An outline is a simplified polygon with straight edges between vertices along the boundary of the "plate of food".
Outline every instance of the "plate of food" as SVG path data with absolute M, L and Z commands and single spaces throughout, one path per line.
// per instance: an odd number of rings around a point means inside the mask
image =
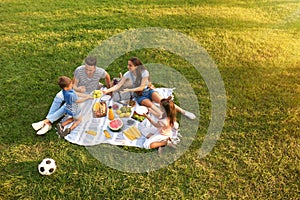
M 139 115 L 138 112 L 137 114 L 135 110 L 132 116 L 132 119 L 136 120 L 140 122 L 144 121 L 144 120 L 146 117 L 142 115 Z
M 107 106 L 105 102 L 96 102 L 93 106 L 92 111 L 93 109 L 93 116 L 94 118 L 98 118 L 106 116 L 107 110 Z
M 138 106 L 135 111 L 137 111 L 135 112 L 139 115 L 143 115 L 147 113 L 148 113 L 148 108 L 145 106 Z
M 102 97 L 103 93 L 101 90 L 95 90 L 91 92 L 91 94 L 93 97 L 94 98 L 98 98 Z
M 119 115 L 120 118 L 125 118 L 123 117 L 127 118 L 131 116 L 132 112 L 132 111 L 131 107 L 127 106 L 123 106 L 121 107 L 114 112 L 118 115 Z

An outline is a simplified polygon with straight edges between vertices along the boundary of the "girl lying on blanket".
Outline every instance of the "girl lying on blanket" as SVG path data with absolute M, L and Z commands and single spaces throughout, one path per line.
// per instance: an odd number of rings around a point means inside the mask
M 107 90 L 104 90 L 103 93 L 105 94 L 116 91 L 120 88 L 130 79 L 132 83 L 132 88 L 127 88 L 123 89 L 123 92 L 129 92 L 134 94 L 135 98 L 139 104 L 148 107 L 156 117 L 161 117 L 162 113 L 159 108 L 155 106 L 153 102 L 160 103 L 162 97 L 154 89 L 150 81 L 150 76 L 149 72 L 138 58 L 134 57 L 128 60 L 128 70 L 123 76 L 116 86 L 114 86 Z M 195 119 L 197 117 L 193 113 L 186 111 L 179 107 L 180 106 L 175 105 L 176 110 L 181 113 L 187 117 L 191 119 Z
M 175 105 L 171 99 L 171 97 L 167 97 L 169 98 L 163 99 L 161 100 L 160 105 L 160 110 L 161 110 L 163 114 L 162 114 L 161 118 L 159 118 L 157 122 L 154 122 L 147 114 L 143 114 L 150 122 L 155 128 L 155 130 L 147 135 L 146 136 L 147 139 L 144 143 L 144 148 L 149 149 L 158 148 L 158 152 L 161 153 L 163 145 L 164 146 L 169 146 L 173 148 L 177 148 L 172 144 L 170 138 L 172 134 L 172 130 L 177 122 L 176 121 L 176 110 Z

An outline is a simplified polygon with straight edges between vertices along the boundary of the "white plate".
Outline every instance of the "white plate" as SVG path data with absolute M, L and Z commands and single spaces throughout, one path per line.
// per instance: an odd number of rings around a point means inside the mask
M 136 109 L 136 113 L 140 115 L 142 115 L 148 112 L 148 108 L 145 106 L 138 106 Z
M 111 99 L 111 96 L 109 95 L 104 95 L 99 99 L 102 101 L 107 101 Z

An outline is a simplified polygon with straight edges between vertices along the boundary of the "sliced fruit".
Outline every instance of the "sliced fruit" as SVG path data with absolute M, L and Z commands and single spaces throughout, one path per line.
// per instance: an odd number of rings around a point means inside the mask
M 108 125 L 109 128 L 113 131 L 118 131 L 122 128 L 123 124 L 122 120 L 120 119 L 115 119 L 111 121 L 110 121 Z

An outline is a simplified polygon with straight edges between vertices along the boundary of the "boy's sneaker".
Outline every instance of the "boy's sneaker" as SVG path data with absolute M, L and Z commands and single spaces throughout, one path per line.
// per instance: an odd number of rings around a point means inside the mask
M 32 125 L 33 129 L 37 131 L 38 130 L 44 127 L 45 123 L 44 121 L 38 121 L 40 122 L 32 123 Z
M 68 135 L 69 133 L 70 135 L 71 129 L 70 128 L 66 128 L 60 135 L 60 136 L 64 137 Z
M 46 133 L 50 130 L 51 130 L 52 126 L 51 125 L 46 123 L 43 127 L 44 128 L 42 128 L 35 134 L 40 135 L 42 135 Z
M 62 135 L 63 129 L 64 129 L 61 123 L 57 123 L 56 126 L 57 132 L 61 137 Z

